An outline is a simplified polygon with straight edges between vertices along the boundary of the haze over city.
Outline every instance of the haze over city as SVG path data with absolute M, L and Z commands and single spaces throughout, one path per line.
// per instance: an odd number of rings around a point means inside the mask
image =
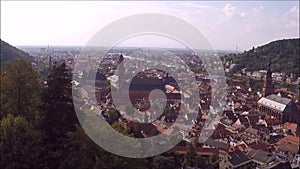
M 83 46 L 98 31 L 105 26 L 121 18 L 132 15 L 142 13 L 159 13 L 172 15 L 191 23 L 205 35 L 216 49 L 231 50 L 235 50 L 237 45 L 239 51 L 247 50 L 253 47 L 268 43 L 274 40 L 299 37 L 299 1 L 277 2 L 261 2 L 257 1 L 253 2 L 201 2 L 183 2 L 179 1 L 173 2 L 133 2 L 129 1 L 123 2 L 96 2 L 92 1 L 86 2 L 60 2 L 56 1 L 52 2 L 47 1 L 39 2 L 35 2 L 1 1 L 1 39 L 5 40 L 16 46 L 25 45 L 49 45 L 57 46 L 61 45 L 66 46 Z M 182 47 L 177 42 L 164 38 L 148 36 L 131 39 L 121 44 L 124 46 L 148 46 L 171 47 Z M 126 29 L 126 25 L 121 29 Z

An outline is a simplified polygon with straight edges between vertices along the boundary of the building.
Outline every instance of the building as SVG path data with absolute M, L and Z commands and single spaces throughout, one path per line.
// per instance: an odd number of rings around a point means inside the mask
M 214 148 L 218 149 L 219 153 L 219 161 L 225 160 L 226 157 L 227 159 L 227 153 L 230 147 L 230 144 L 223 142 L 218 141 L 208 138 L 210 139 L 207 139 L 204 143 L 203 147 L 208 148 Z
M 118 62 L 119 66 L 118 64 L 118 87 L 119 91 L 123 91 L 125 88 L 125 73 L 124 75 L 125 71 L 124 62 L 123 63 L 124 58 L 122 54 L 119 57 Z
M 276 159 L 276 155 L 265 151 L 261 150 L 250 149 L 246 154 L 246 156 L 250 158 L 254 162 L 258 165 L 262 165 L 270 163 L 275 161 Z
M 258 139 L 258 130 L 254 128 L 250 127 L 248 127 L 242 134 L 242 138 L 246 140 L 253 140 L 253 141 Z
M 226 143 L 227 142 L 222 142 L 214 140 L 210 138 L 208 139 L 203 143 L 204 145 L 203 147 L 217 148 L 217 149 L 225 151 L 228 151 L 230 147 L 230 144 Z
M 263 96 L 267 96 L 274 93 L 274 86 L 272 82 L 272 73 L 270 68 L 271 64 L 272 63 L 268 62 L 267 69 L 267 73 L 266 78 L 264 83 L 263 92 Z
M 229 169 L 246 168 L 253 168 L 253 164 L 254 164 L 251 159 L 246 156 L 242 151 L 238 150 L 235 150 L 237 151 L 227 153 L 226 158 L 225 158 L 221 161 L 220 161 L 219 165 L 220 169 Z
M 276 122 L 274 123 L 278 123 L 281 124 L 285 122 L 290 122 L 299 124 L 300 122 L 300 113 L 297 107 L 294 102 L 290 99 L 285 97 L 283 97 L 280 95 L 275 95 L 274 92 L 274 86 L 272 82 L 272 73 L 270 68 L 271 64 L 269 61 L 267 68 L 267 73 L 263 89 L 263 96 L 258 102 L 258 109 L 262 112 L 271 116 L 271 120 L 275 120 Z
M 281 124 L 287 122 L 289 122 L 299 124 L 300 122 L 300 113 L 297 108 L 297 107 L 293 101 L 291 99 L 276 95 L 272 94 L 265 97 L 262 97 L 258 102 L 258 109 L 262 112 L 271 116 L 272 117 L 277 119 Z
M 294 136 L 290 135 L 288 135 L 279 140 L 276 144 L 279 151 L 286 152 L 291 154 L 295 154 L 299 153 L 299 149 L 300 141 L 299 137 Z
M 269 164 L 265 164 L 257 167 L 257 169 L 292 169 L 291 165 L 289 161 L 279 160 L 275 161 L 277 162 L 273 162 Z

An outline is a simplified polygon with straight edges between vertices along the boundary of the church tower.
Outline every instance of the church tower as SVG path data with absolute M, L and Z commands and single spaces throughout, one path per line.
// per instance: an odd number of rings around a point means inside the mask
M 50 73 L 52 70 L 52 65 L 53 67 L 52 62 L 52 55 L 50 53 L 49 58 L 48 69 Z
M 264 83 L 263 92 L 263 96 L 267 96 L 274 93 L 274 86 L 272 82 L 272 73 L 270 67 L 271 67 L 271 63 L 269 60 L 267 67 L 267 75 Z
M 52 60 L 52 51 L 50 51 L 50 47 L 48 43 L 48 47 L 46 53 L 47 51 L 48 59 L 48 71 L 51 72 L 52 70 L 53 65 Z
M 123 63 L 124 58 L 121 52 L 121 55 L 119 56 L 118 65 L 119 63 L 118 67 L 119 73 L 118 71 L 119 75 L 118 73 L 119 88 L 119 91 L 123 91 L 125 83 L 125 76 L 124 78 L 125 74 L 125 72 L 124 61 Z

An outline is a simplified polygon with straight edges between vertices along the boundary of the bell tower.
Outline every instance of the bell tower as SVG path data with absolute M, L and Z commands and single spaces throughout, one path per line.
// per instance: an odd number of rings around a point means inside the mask
M 118 76 L 119 86 L 119 91 L 123 91 L 125 83 L 125 76 L 124 78 L 125 74 L 125 72 L 124 61 L 123 63 L 124 58 L 122 54 L 122 52 L 119 57 L 118 64 L 119 64 L 118 67 L 119 72 Z
M 274 86 L 272 82 L 272 73 L 270 67 L 271 67 L 271 63 L 269 60 L 267 67 L 267 75 L 264 83 L 263 92 L 263 96 L 267 96 L 274 93 Z

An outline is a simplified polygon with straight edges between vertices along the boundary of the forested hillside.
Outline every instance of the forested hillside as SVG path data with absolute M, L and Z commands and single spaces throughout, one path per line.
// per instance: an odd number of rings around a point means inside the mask
M 247 68 L 247 70 L 251 71 L 263 69 L 266 69 L 267 62 L 270 61 L 272 62 L 271 68 L 273 72 L 283 72 L 287 74 L 293 73 L 299 76 L 299 67 L 300 51 L 299 53 L 300 48 L 299 44 L 300 40 L 299 38 L 295 39 L 287 39 L 275 41 L 265 45 L 257 47 L 238 55 L 231 55 L 226 59 L 232 59 L 234 63 L 238 65 L 232 70 L 235 72 L 240 70 L 243 68 Z
M 7 43 L 1 40 L 1 50 L 0 54 L 1 58 L 1 67 L 7 63 L 12 61 L 16 59 L 17 58 L 23 58 L 31 62 L 34 60 L 32 56 L 31 56 L 27 53 L 14 47 Z

